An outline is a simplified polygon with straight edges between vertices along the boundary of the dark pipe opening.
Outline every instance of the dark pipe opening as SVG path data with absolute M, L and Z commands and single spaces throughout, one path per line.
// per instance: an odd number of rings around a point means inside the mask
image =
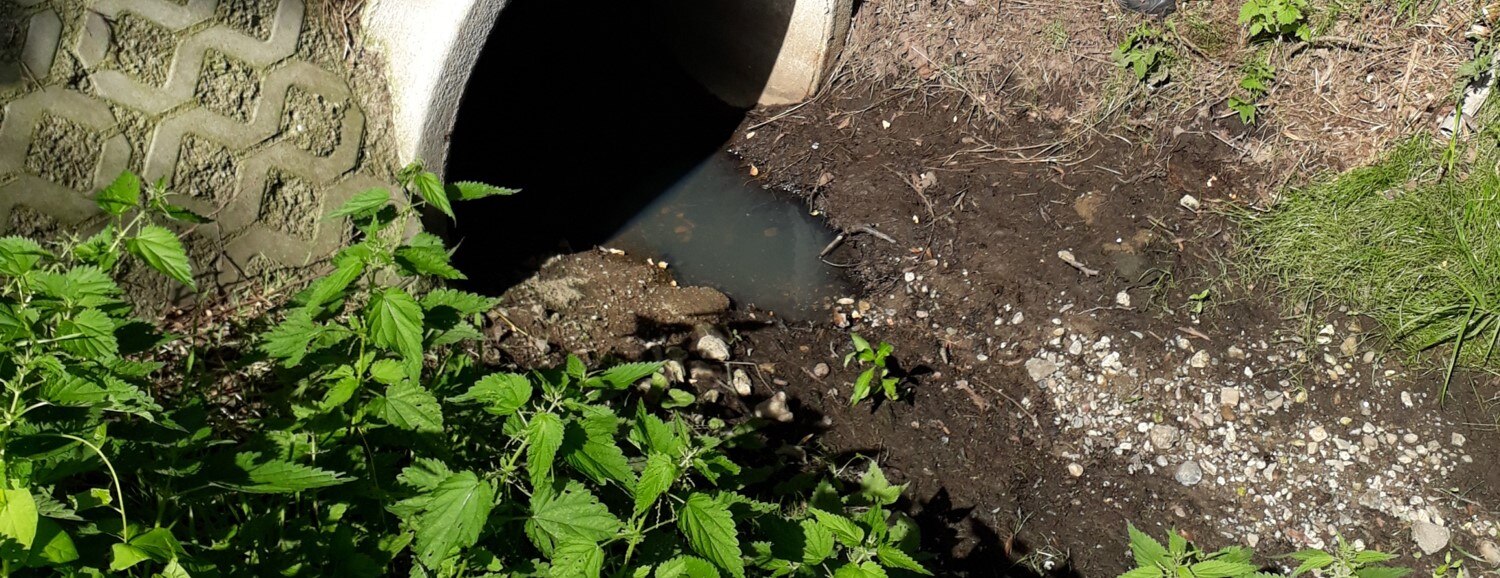
M 464 205 L 451 239 L 458 244 L 455 264 L 471 278 L 471 288 L 493 295 L 526 277 L 550 255 L 587 249 L 606 241 L 656 197 L 721 148 L 744 117 L 744 110 L 723 103 L 692 79 L 679 64 L 671 44 L 681 20 L 659 18 L 643 3 L 590 3 L 586 6 L 552 0 L 512 0 L 505 8 L 489 38 L 466 91 L 451 144 L 447 176 L 450 181 L 475 180 L 524 189 L 520 195 Z M 765 83 L 773 62 L 741 62 L 739 72 Z

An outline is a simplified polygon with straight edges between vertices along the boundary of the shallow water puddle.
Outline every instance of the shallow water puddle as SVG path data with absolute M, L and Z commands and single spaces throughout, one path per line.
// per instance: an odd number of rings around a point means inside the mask
M 721 152 L 694 168 L 630 221 L 608 244 L 636 255 L 644 255 L 668 262 L 681 284 L 714 286 L 741 304 L 751 304 L 794 320 L 808 319 L 826 309 L 848 286 L 838 269 L 820 261 L 819 253 L 835 235 L 798 204 L 759 188 L 738 172 L 734 161 Z

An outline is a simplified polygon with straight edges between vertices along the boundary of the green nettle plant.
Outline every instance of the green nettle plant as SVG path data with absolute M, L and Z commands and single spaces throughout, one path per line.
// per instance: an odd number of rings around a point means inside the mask
M 1238 20 L 1240 24 L 1247 26 L 1250 40 L 1273 39 L 1295 39 L 1307 42 L 1312 39 L 1312 29 L 1308 22 L 1308 15 L 1309 8 L 1307 0 L 1248 0 L 1242 5 Z
M 895 348 L 891 344 L 881 341 L 877 347 L 872 347 L 869 342 L 857 334 L 850 334 L 854 349 L 844 357 L 844 366 L 848 367 L 851 362 L 857 360 L 861 366 L 868 365 L 866 369 L 860 373 L 854 384 L 850 404 L 855 405 L 872 395 L 877 384 L 886 398 L 893 401 L 900 399 L 898 386 L 902 378 L 893 375 L 888 365 L 890 356 Z
M 1276 73 L 1276 68 L 1269 63 L 1268 55 L 1257 55 L 1240 68 L 1242 75 L 1239 86 L 1243 93 L 1230 96 L 1228 100 L 1228 107 L 1237 113 L 1242 123 L 1249 125 L 1257 121 L 1260 107 L 1257 103 L 1269 90 Z
M 1138 82 L 1153 85 L 1164 84 L 1169 78 L 1169 65 L 1176 55 L 1175 51 L 1165 42 L 1161 31 L 1155 27 L 1143 24 L 1131 32 L 1112 54 L 1112 59 L 1119 67 L 1129 70 Z
M 782 476 L 784 465 L 746 463 L 764 441 L 751 430 L 679 413 L 694 397 L 667 384 L 657 363 L 626 363 L 595 371 L 571 355 L 562 367 L 518 373 L 489 371 L 476 364 L 473 345 L 492 299 L 438 285 L 461 277 L 440 238 L 414 230 L 427 209 L 453 216 L 453 203 L 515 192 L 476 183 L 445 184 L 417 165 L 400 173 L 398 192 L 377 189 L 356 195 L 328 217 L 348 221 L 358 236 L 331 259 L 331 271 L 292 298 L 233 371 L 252 409 L 236 427 L 224 427 L 192 386 L 219 376 L 188 376 L 165 409 L 150 395 L 163 376 L 186 372 L 148 359 L 167 340 L 135 320 L 110 274 L 128 255 L 191 287 L 192 279 L 180 240 L 157 221 L 198 218 L 172 204 L 160 185 L 145 190 L 128 174 L 96 198 L 115 222 L 97 235 L 50 250 L 27 238 L 0 238 L 0 379 L 12 399 L 0 405 L 0 572 L 73 576 L 456 576 L 689 578 L 763 576 L 883 577 L 890 573 L 928 574 L 914 553 L 918 535 L 910 519 L 889 510 L 902 494 L 873 464 L 856 484 L 806 471 Z
M 1137 566 L 1119 578 L 1278 578 L 1280 574 L 1264 572 L 1251 561 L 1255 553 L 1249 548 L 1233 546 L 1210 553 L 1202 551 L 1174 530 L 1169 530 L 1168 545 L 1164 545 L 1129 524 L 1130 548 Z M 1289 577 L 1294 578 L 1310 572 L 1317 576 L 1332 578 L 1402 578 L 1412 571 L 1407 568 L 1383 566 L 1384 562 L 1394 559 L 1394 555 L 1355 547 L 1339 536 L 1334 550 L 1307 549 L 1283 556 L 1301 562 Z
M 1394 559 L 1394 555 L 1374 550 L 1359 549 L 1348 542 L 1341 535 L 1337 539 L 1336 548 L 1331 551 L 1308 549 L 1286 555 L 1301 563 L 1292 573 L 1293 578 L 1308 572 L 1312 572 L 1331 578 L 1402 578 L 1411 572 L 1410 568 L 1385 566 L 1384 563 Z

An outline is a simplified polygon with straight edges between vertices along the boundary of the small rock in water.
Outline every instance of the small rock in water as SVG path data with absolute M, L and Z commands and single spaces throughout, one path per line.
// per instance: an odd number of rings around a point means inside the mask
M 831 372 L 830 367 L 825 363 L 817 363 L 812 370 L 812 373 L 816 378 L 821 379 L 827 377 Z
M 1081 477 L 1084 472 L 1083 466 L 1075 462 L 1076 463 L 1070 463 L 1067 467 L 1069 474 L 1074 477 Z
M 730 352 L 727 343 L 721 338 L 715 335 L 709 334 L 705 334 L 699 338 L 695 345 L 695 351 L 707 359 L 723 362 L 730 360 Z
M 1189 460 L 1178 467 L 1174 477 L 1181 484 L 1185 486 L 1193 486 L 1199 483 L 1203 477 L 1203 471 L 1197 462 Z
M 737 395 L 744 397 L 750 395 L 752 391 L 753 384 L 747 372 L 741 369 L 735 369 L 731 375 L 731 385 Z
M 1049 376 L 1057 372 L 1058 368 L 1055 363 L 1042 358 L 1032 358 L 1025 363 L 1025 367 L 1031 378 L 1035 381 L 1040 381 Z
M 1424 553 L 1430 555 L 1441 551 L 1448 546 L 1451 535 L 1447 528 L 1429 522 L 1417 521 L 1412 524 L 1412 535 L 1418 546 Z

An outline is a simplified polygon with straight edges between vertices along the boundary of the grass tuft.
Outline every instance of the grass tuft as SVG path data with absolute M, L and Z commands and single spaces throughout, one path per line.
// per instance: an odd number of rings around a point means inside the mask
M 1449 145 L 1421 136 L 1402 143 L 1376 163 L 1287 192 L 1271 211 L 1244 218 L 1248 248 L 1260 267 L 1300 297 L 1326 298 L 1346 304 L 1380 322 L 1397 345 L 1414 352 L 1445 351 L 1447 366 L 1443 397 L 1455 366 L 1496 368 L 1500 362 L 1494 351 L 1500 336 L 1500 156 L 1492 145 L 1496 136 L 1483 132 L 1471 140 L 1472 149 L 1462 170 L 1443 171 L 1444 162 L 1455 157 Z

